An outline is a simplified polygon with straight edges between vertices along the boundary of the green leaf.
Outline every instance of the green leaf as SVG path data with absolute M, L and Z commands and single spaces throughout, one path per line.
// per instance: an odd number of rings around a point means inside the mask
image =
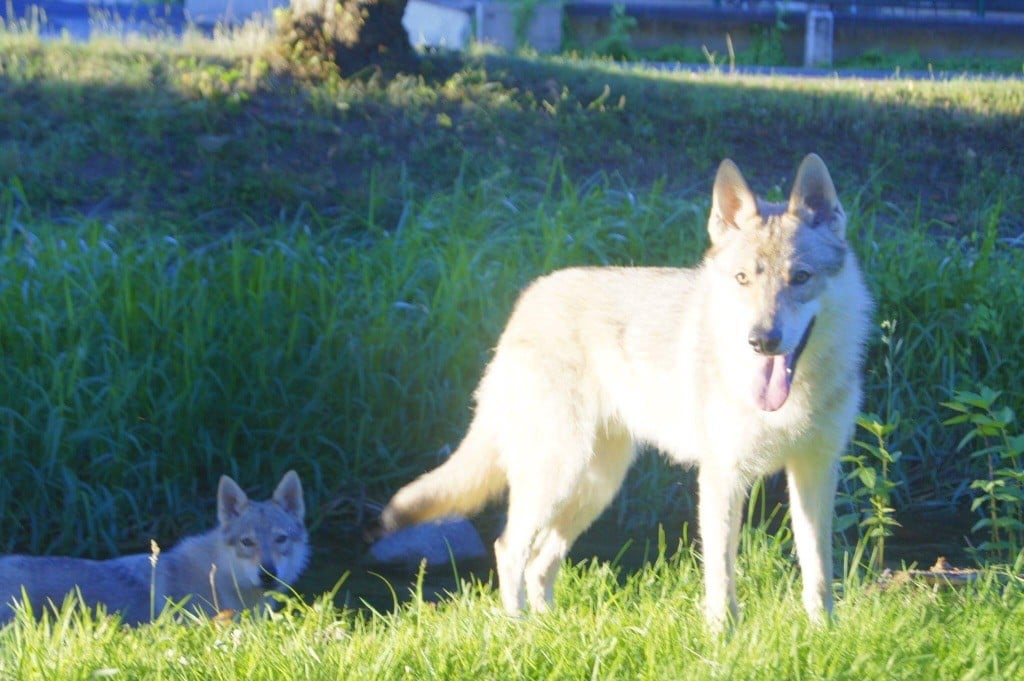
M 987 518 L 983 518 L 977 522 L 972 526 L 971 531 L 973 533 L 991 526 L 991 519 Z
M 995 391 L 983 386 L 980 391 L 980 394 L 967 391 L 955 394 L 954 397 L 959 401 L 983 410 L 988 410 L 991 406 L 1001 395 L 1001 391 Z
M 876 470 L 868 466 L 857 470 L 858 477 L 864 487 L 871 490 L 874 490 L 877 477 Z
M 848 513 L 837 516 L 834 526 L 834 530 L 837 532 L 843 532 L 857 524 L 860 517 L 860 513 Z
M 1019 488 L 1009 486 L 1005 486 L 993 492 L 992 498 L 996 499 L 997 501 L 1011 503 L 1019 503 L 1024 500 L 1024 496 Z
M 1018 482 L 1024 482 L 1024 470 L 1008 468 L 1000 468 L 994 472 L 995 476 L 1008 480 Z
M 982 409 L 987 409 L 990 403 L 985 400 L 980 394 L 969 391 L 959 391 L 954 393 L 954 399 L 955 401 L 964 405 L 971 406 Z
M 868 452 L 875 458 L 879 458 L 879 449 L 878 445 L 861 441 L 855 440 L 853 444 L 858 447 Z
M 1014 422 L 1015 416 L 1013 409 L 1007 406 L 1006 405 L 993 413 L 994 419 L 1000 423 L 1005 427 Z
M 1018 530 L 1024 527 L 1024 523 L 1021 523 L 1018 519 L 1007 517 L 999 517 L 994 519 L 993 518 L 992 526 L 998 529 L 1005 530 Z
M 964 414 L 969 412 L 969 408 L 962 403 L 953 401 L 954 402 L 941 402 L 940 404 L 945 407 Z M 961 419 L 955 422 L 962 422 L 966 418 L 961 416 L 953 417 L 948 421 L 943 423 L 952 423 L 956 419 Z
M 961 439 L 956 448 L 958 452 L 963 450 L 979 433 L 975 430 L 971 430 Z
M 990 389 L 986 386 L 982 386 L 980 390 L 981 393 L 980 398 L 985 401 L 987 405 L 991 405 L 1001 396 L 1002 392 Z
M 971 489 L 979 489 L 988 494 L 992 493 L 994 489 L 1005 484 L 1005 481 L 997 480 L 974 480 L 969 487 Z

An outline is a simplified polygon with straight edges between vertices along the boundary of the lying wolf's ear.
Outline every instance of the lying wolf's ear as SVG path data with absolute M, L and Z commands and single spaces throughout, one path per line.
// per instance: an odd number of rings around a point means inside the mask
M 304 519 L 305 508 L 301 483 L 298 475 L 293 469 L 285 474 L 275 490 L 273 500 L 287 512 L 300 520 Z
M 845 214 L 839 200 L 832 180 L 823 160 L 817 155 L 812 153 L 805 157 L 798 170 L 789 202 L 788 211 L 815 226 L 827 226 L 841 238 L 845 238 Z
M 240 516 L 244 513 L 249 503 L 248 497 L 235 481 L 226 475 L 222 475 L 219 482 L 218 491 L 218 518 L 221 524 L 226 524 L 231 520 Z
M 741 228 L 745 222 L 758 215 L 757 199 L 746 183 L 738 167 L 730 159 L 724 159 L 718 169 L 712 193 L 712 206 L 708 229 L 712 243 L 717 243 L 733 229 Z

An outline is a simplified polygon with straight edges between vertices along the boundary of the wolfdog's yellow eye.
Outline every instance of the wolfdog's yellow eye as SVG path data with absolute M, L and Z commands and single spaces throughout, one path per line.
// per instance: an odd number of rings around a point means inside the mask
M 250 548 L 256 545 L 256 541 L 250 537 L 244 537 L 239 541 L 245 548 Z
M 811 277 L 811 273 L 806 270 L 798 270 L 791 275 L 790 280 L 791 285 L 801 285 L 807 282 Z
M 745 286 L 749 284 L 749 278 L 746 273 L 741 271 L 736 274 L 735 277 L 736 281 L 742 286 Z

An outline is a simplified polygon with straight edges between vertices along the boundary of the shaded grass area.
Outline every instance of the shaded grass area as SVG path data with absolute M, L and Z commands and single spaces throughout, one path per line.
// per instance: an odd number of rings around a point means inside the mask
M 553 160 L 561 160 L 574 182 L 601 173 L 620 174 L 631 187 L 644 188 L 662 182 L 679 198 L 704 197 L 717 161 L 728 155 L 769 184 L 786 183 L 795 158 L 812 149 L 832 163 L 840 186 L 871 185 L 869 190 L 911 213 L 920 202 L 924 220 L 963 225 L 998 196 L 1020 197 L 1021 161 L 1012 141 L 1021 139 L 1024 102 L 1021 83 L 793 80 L 629 71 L 603 63 L 488 56 L 425 59 L 423 75 L 385 80 L 372 74 L 310 86 L 282 74 L 275 59 L 260 51 L 230 57 L 171 49 L 127 50 L 117 44 L 42 46 L 25 37 L 0 56 L 0 93 L 7 104 L 0 116 L 0 175 L 18 178 L 32 207 L 55 216 L 80 214 L 163 229 L 185 216 L 197 230 L 233 228 L 293 216 L 304 206 L 314 206 L 320 216 L 365 218 L 371 195 L 376 216 L 393 222 L 402 208 L 398 187 L 412 185 L 420 195 L 449 190 L 455 181 L 475 181 L 505 171 L 522 178 L 545 177 Z M 1004 197 L 1007 216 L 1020 213 L 1019 199 Z
M 140 537 L 142 518 L 165 518 L 172 526 L 186 522 L 187 511 L 208 507 L 204 484 L 224 472 L 259 485 L 295 465 L 314 500 L 365 485 L 382 494 L 423 465 L 409 454 L 429 452 L 456 441 L 469 415 L 468 396 L 518 289 L 537 273 L 559 264 L 664 259 L 663 250 L 696 252 L 697 239 L 680 243 L 680 230 L 696 233 L 696 212 L 656 194 L 644 199 L 601 182 L 578 188 L 566 182 L 552 191 L 508 193 L 498 177 L 470 190 L 407 206 L 406 216 L 396 229 L 352 231 L 291 225 L 215 238 L 204 235 L 127 235 L 93 221 L 75 228 L 44 225 L 35 233 L 9 224 L 2 257 L 4 325 L 0 328 L 7 396 L 3 411 L 6 428 L 0 493 L 8 504 L 6 542 L 38 552 L 65 548 L 83 534 L 104 540 L 90 549 L 104 555 L 120 537 Z M 41 518 L 50 507 L 63 514 L 20 531 L 21 518 Z

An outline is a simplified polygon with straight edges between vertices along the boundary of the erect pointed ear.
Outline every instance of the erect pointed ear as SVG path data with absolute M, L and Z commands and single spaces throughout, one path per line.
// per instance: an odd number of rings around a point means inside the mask
M 230 477 L 223 475 L 220 479 L 218 489 L 218 519 L 222 525 L 226 524 L 231 520 L 242 515 L 248 507 L 249 499 L 243 490 Z
M 813 153 L 806 156 L 798 169 L 788 206 L 788 211 L 815 226 L 826 226 L 841 238 L 845 238 L 845 214 L 838 198 L 832 179 L 822 159 Z
M 724 159 L 718 169 L 712 193 L 712 206 L 708 229 L 712 243 L 717 243 L 733 229 L 740 229 L 746 221 L 758 215 L 757 198 L 749 188 L 736 164 L 728 159 Z
M 303 492 L 299 477 L 293 469 L 285 474 L 275 490 L 272 499 L 287 512 L 299 520 L 303 520 L 305 511 Z

